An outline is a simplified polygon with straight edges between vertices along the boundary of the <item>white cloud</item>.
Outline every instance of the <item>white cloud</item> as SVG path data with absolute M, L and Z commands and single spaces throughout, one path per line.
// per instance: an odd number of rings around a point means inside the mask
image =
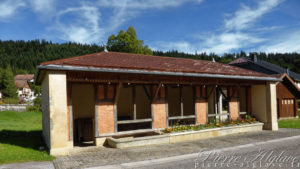
M 260 27 L 255 29 L 254 31 L 272 31 L 284 28 L 286 26 L 270 26 L 268 27 Z
M 168 7 L 176 7 L 182 5 L 183 3 L 192 2 L 199 3 L 203 1 L 204 0 L 178 0 L 174 1 L 168 0 L 125 0 L 121 2 L 118 0 L 99 0 L 98 2 L 99 6 L 105 7 L 122 8 L 125 6 L 127 7 L 125 8 L 139 10 L 148 9 L 152 8 L 161 9 Z
M 185 3 L 194 3 L 198 4 L 202 2 L 204 0 L 178 0 L 174 1 L 166 0 L 126 0 L 122 1 L 118 0 L 98 0 L 98 2 L 93 4 L 95 4 L 102 8 L 111 8 L 113 9 L 112 14 L 110 18 L 108 18 L 110 21 L 104 29 L 109 33 L 117 29 L 118 28 L 127 21 L 137 16 L 142 12 L 145 12 L 146 9 L 160 9 L 158 10 L 164 9 L 170 7 L 177 7 L 182 5 Z
M 269 53 L 273 53 L 277 52 L 279 53 L 292 52 L 300 52 L 300 31 L 295 31 L 290 33 L 281 35 L 280 37 L 274 37 L 272 38 L 276 41 L 272 43 L 271 43 L 261 46 L 259 50 L 262 51 Z
M 236 11 L 233 18 L 225 20 L 225 26 L 227 30 L 241 30 L 245 29 L 249 27 L 258 19 L 268 12 L 272 11 L 271 10 L 282 2 L 282 0 L 266 0 L 262 1 L 259 1 L 257 7 L 251 8 L 248 6 L 242 5 L 242 7 L 240 10 Z
M 0 2 L 0 19 L 4 19 L 3 20 L 7 19 L 11 17 L 16 13 L 18 8 L 25 7 L 26 5 L 23 1 L 17 0 L 8 0 Z
M 56 19 L 56 25 L 51 29 L 54 29 L 59 32 L 60 32 L 61 36 L 61 39 L 68 41 L 72 41 L 82 43 L 89 43 L 87 44 L 95 43 L 99 43 L 100 39 L 104 36 L 102 28 L 99 27 L 100 23 L 100 17 L 101 15 L 96 7 L 89 6 L 83 5 L 83 6 L 76 8 L 68 8 L 64 10 L 59 12 Z M 62 18 L 66 15 L 67 15 L 71 16 L 68 23 L 62 20 Z
M 32 7 L 32 9 L 40 15 L 49 17 L 54 15 L 55 7 L 55 0 L 31 0 L 29 1 Z
M 73 41 L 83 43 L 98 43 L 107 41 L 105 38 L 127 21 L 137 16 L 142 12 L 143 12 L 147 9 L 163 9 L 169 7 L 176 7 L 181 5 L 185 3 L 199 3 L 203 0 L 179 0 L 175 1 L 157 0 L 126 0 L 122 1 L 116 0 L 99 0 L 96 2 L 88 2 L 82 3 L 80 7 L 68 8 L 59 12 L 56 18 L 56 24 L 52 28 L 59 32 L 63 40 L 69 41 Z M 109 18 L 101 18 L 101 13 L 100 11 L 105 8 L 112 9 Z M 72 14 L 73 22 L 69 22 L 69 24 L 64 23 L 63 17 Z
M 210 52 L 214 53 L 221 54 L 229 52 L 234 52 L 242 48 L 247 48 L 251 47 L 256 44 L 266 41 L 266 39 L 257 36 L 256 32 L 269 31 L 272 29 L 278 29 L 278 26 L 260 28 L 260 29 L 253 26 L 255 22 L 265 14 L 273 9 L 280 4 L 281 0 L 266 0 L 262 1 L 258 1 L 257 7 L 253 8 L 243 5 L 232 15 L 226 14 L 227 18 L 230 16 L 232 17 L 224 20 L 224 29 L 218 33 L 208 32 L 203 34 L 194 35 L 194 39 L 198 41 L 192 44 L 190 43 L 185 43 L 185 45 L 178 46 L 178 51 L 186 51 L 189 53 L 194 53 L 196 50 L 200 52 Z M 169 42 L 168 46 L 168 42 L 164 42 L 161 49 L 166 51 L 172 49 L 169 47 L 175 47 L 174 43 L 175 44 L 182 44 L 181 40 L 180 42 Z M 250 33 L 252 28 L 255 33 Z M 157 47 L 157 44 L 153 45 Z
M 152 47 L 156 50 L 162 50 L 166 51 L 171 50 L 177 50 L 183 52 L 189 53 L 202 52 L 214 53 L 221 54 L 226 52 L 230 52 L 235 49 L 238 49 L 245 46 L 249 45 L 249 44 L 262 42 L 265 40 L 261 38 L 257 38 L 247 34 L 241 33 L 224 33 L 220 35 L 212 35 L 205 39 L 205 40 L 200 42 L 192 43 L 186 41 L 172 42 L 162 42 L 160 41 L 150 46 Z
M 206 40 L 203 45 L 207 45 L 207 48 L 202 49 L 201 51 L 204 52 L 212 52 L 220 54 L 223 53 L 227 52 L 231 52 L 237 49 L 239 49 L 243 47 L 246 47 L 252 44 L 259 43 L 264 41 L 264 39 L 260 38 L 244 33 L 238 32 L 234 32 L 236 33 L 223 33 L 217 36 L 214 36 L 209 39 Z
M 0 19 L 2 20 L 6 20 L 9 18 L 13 17 L 18 12 L 20 8 L 30 8 L 34 11 L 38 13 L 38 16 L 45 16 L 49 17 L 50 15 L 52 16 L 54 15 L 53 12 L 55 8 L 54 4 L 55 0 L 31 0 L 27 1 L 23 0 L 4 0 L 0 2 Z
M 176 50 L 187 53 L 194 53 L 196 50 L 195 46 L 190 43 L 186 41 L 170 42 L 159 41 L 154 44 L 150 45 L 151 49 L 156 50 L 161 50 L 163 49 L 165 51 Z
M 224 25 L 225 29 L 221 33 L 207 38 L 203 45 L 208 47 L 204 51 L 214 52 L 219 54 L 232 51 L 237 50 L 241 48 L 248 48 L 253 45 L 260 43 L 266 40 L 266 39 L 258 37 L 253 33 L 248 32 L 254 27 L 253 24 L 266 13 L 269 12 L 277 6 L 283 1 L 281 0 L 265 0 L 263 1 L 258 1 L 257 7 L 251 8 L 248 6 L 242 5 L 241 9 L 237 10 L 232 18 L 225 20 Z M 270 30 L 266 28 L 268 27 L 264 27 L 265 30 L 259 30 L 261 31 Z M 272 27 L 271 29 L 276 27 Z

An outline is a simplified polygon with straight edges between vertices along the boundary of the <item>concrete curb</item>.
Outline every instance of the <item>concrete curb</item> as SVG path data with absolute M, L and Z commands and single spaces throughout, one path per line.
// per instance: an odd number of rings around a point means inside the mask
M 48 161 L 38 162 L 31 161 L 33 162 L 17 163 L 6 164 L 0 165 L 0 169 L 55 169 L 55 168 L 52 161 Z
M 157 164 L 161 164 L 169 162 L 173 162 L 182 160 L 186 159 L 197 158 L 199 154 L 200 153 L 194 153 L 190 154 L 175 156 L 157 159 L 149 160 L 134 162 L 125 163 L 114 165 L 109 165 L 96 167 L 86 168 L 87 169 L 113 169 L 126 168 L 130 168 L 146 166 L 151 166 Z M 235 146 L 233 147 L 225 147 L 223 148 L 206 151 L 201 152 L 204 153 L 219 152 L 223 151 L 234 150 L 242 148 L 256 147 L 257 146 L 266 144 L 273 143 L 290 140 L 295 139 L 300 139 L 300 136 L 292 136 L 290 137 L 289 137 L 264 141 L 253 143 Z

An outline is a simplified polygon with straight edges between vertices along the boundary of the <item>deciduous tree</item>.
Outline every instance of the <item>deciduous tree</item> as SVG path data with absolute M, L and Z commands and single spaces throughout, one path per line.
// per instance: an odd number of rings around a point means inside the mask
M 141 54 L 152 55 L 152 51 L 147 45 L 143 45 L 143 41 L 138 39 L 137 36 L 135 29 L 131 26 L 130 26 L 126 32 L 122 30 L 120 31 L 119 31 L 118 35 L 112 35 L 109 37 L 107 42 L 107 46 L 110 51 L 122 52 L 133 53 Z

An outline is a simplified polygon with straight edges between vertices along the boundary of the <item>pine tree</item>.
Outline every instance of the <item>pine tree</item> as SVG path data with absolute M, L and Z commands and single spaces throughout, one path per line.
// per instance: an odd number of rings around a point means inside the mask
M 15 98 L 17 97 L 17 88 L 14 83 L 14 76 L 12 70 L 10 66 L 6 66 L 8 67 L 6 69 L 2 71 L 0 87 L 4 96 L 6 97 Z

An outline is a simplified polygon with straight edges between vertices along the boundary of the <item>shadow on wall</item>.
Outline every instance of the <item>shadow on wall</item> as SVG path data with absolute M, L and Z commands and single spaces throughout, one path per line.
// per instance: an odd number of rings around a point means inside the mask
M 26 148 L 30 148 L 36 150 L 40 150 L 41 147 L 44 147 L 45 150 L 46 146 L 42 138 L 42 132 L 41 130 L 25 131 L 4 130 L 1 130 L 0 133 L 0 143 L 13 145 L 22 147 Z

